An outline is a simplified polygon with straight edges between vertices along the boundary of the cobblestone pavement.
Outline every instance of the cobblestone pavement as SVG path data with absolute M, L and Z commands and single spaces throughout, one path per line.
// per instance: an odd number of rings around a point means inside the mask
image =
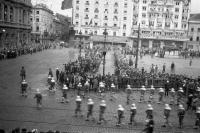
M 107 102 L 107 106 L 106 117 L 107 123 L 100 125 L 96 124 L 98 117 L 98 106 L 100 102 L 100 98 L 95 94 L 90 94 L 90 97 L 94 99 L 94 102 L 98 104 L 94 106 L 95 111 L 94 115 L 96 120 L 87 122 L 85 120 L 87 106 L 86 105 L 86 98 L 83 102 L 83 110 L 84 118 L 77 118 L 73 117 L 74 113 L 75 103 L 75 99 L 74 92 L 70 90 L 69 97 L 70 102 L 67 104 L 62 104 L 59 102 L 61 95 L 60 89 L 58 89 L 54 95 L 47 90 L 48 86 L 46 84 L 47 77 L 49 68 L 52 68 L 55 75 L 55 68 L 57 67 L 61 68 L 63 64 L 71 59 L 72 60 L 78 56 L 78 50 L 70 49 L 57 49 L 55 50 L 49 50 L 31 55 L 21 56 L 16 59 L 6 60 L 0 62 L 0 109 L 0 128 L 6 129 L 7 131 L 17 127 L 25 127 L 29 129 L 36 128 L 42 130 L 40 131 L 55 130 L 76 132 L 91 133 L 131 133 L 129 132 L 139 133 L 144 128 L 145 122 L 145 113 L 147 103 L 138 103 L 139 96 L 138 92 L 134 92 L 132 96 L 135 100 L 131 101 L 136 103 L 138 112 L 136 118 L 137 124 L 132 126 L 128 126 L 129 112 L 130 105 L 125 104 L 126 95 L 122 92 L 113 95 L 115 100 L 110 101 L 110 94 L 106 94 L 105 98 Z M 200 132 L 192 129 L 194 122 L 194 113 L 190 112 L 187 112 L 184 122 L 186 128 L 179 130 L 178 127 L 178 121 L 176 111 L 176 106 L 173 106 L 171 115 L 170 120 L 172 127 L 165 128 L 161 128 L 162 123 L 163 125 L 164 120 L 162 115 L 163 113 L 164 104 L 153 103 L 154 110 L 155 110 L 154 114 L 156 126 L 156 132 L 161 133 L 168 133 L 184 131 L 185 133 Z M 22 65 L 24 65 L 26 69 L 27 73 L 27 80 L 30 86 L 28 93 L 28 97 L 24 98 L 20 96 L 20 82 L 19 71 Z M 116 110 L 118 104 L 122 104 L 125 109 L 125 117 L 123 121 L 125 123 L 120 127 L 115 127 L 116 121 Z M 44 97 L 43 102 L 43 107 L 40 111 L 35 108 L 35 100 L 33 97 L 35 93 L 35 88 L 40 88 Z M 109 66 L 111 65 L 107 65 L 106 68 L 109 72 Z M 164 99 L 168 102 L 168 97 Z M 145 98 L 148 99 L 148 93 Z M 157 95 L 154 99 L 157 100 Z

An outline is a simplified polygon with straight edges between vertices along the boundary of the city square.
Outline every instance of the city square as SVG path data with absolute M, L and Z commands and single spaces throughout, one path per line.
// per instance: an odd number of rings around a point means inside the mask
M 0 133 L 114 133 L 200 133 L 200 26 L 200 10 L 198 6 L 200 3 L 198 0 L 55 0 L 0 0 L 0 7 L 0 119 Z

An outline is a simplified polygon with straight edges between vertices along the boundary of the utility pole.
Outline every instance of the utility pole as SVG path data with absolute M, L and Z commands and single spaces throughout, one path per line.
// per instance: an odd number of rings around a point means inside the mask
M 140 23 L 138 29 L 138 34 L 137 43 L 136 54 L 135 67 L 137 70 L 138 62 L 138 57 L 139 49 L 139 45 L 140 41 L 139 43 L 140 39 Z M 133 43 L 134 43 L 134 42 L 133 41 Z

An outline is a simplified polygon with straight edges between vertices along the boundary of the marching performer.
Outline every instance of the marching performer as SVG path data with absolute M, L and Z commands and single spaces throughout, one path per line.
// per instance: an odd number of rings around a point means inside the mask
M 135 122 L 135 116 L 137 112 L 137 108 L 135 104 L 133 103 L 130 110 L 131 114 L 130 112 L 130 120 L 129 125 L 132 125 L 133 122 Z
M 151 114 L 153 117 L 153 108 L 151 104 L 148 104 L 148 106 L 146 112 L 146 117 L 148 120 Z
M 195 125 L 194 129 L 196 129 L 200 128 L 200 107 L 198 107 L 196 113 L 196 118 Z
M 47 81 L 50 86 L 51 84 L 51 79 L 52 79 L 51 75 L 48 75 L 48 77 Z
M 117 125 L 115 126 L 120 126 L 122 122 L 122 120 L 124 117 L 124 107 L 123 109 L 122 105 L 118 105 L 118 110 L 117 111 L 118 115 L 117 120 L 118 118 L 117 122 Z
M 26 81 L 24 79 L 21 84 L 21 92 L 22 96 L 28 97 L 27 96 L 27 89 L 28 85 Z
M 126 91 L 127 95 L 127 102 L 126 102 L 128 106 L 130 99 L 131 93 L 131 89 L 130 85 L 127 85 Z
M 112 82 L 111 87 L 111 94 L 110 101 L 113 101 L 114 97 L 113 98 L 113 94 L 115 91 L 115 86 Z
M 104 91 L 105 84 L 102 82 L 100 82 L 99 85 L 99 92 L 102 97 L 102 94 Z
M 165 122 L 163 126 L 163 127 L 167 127 L 165 126 L 169 125 L 169 120 L 171 109 L 169 105 L 170 104 L 165 104 L 164 112 L 164 116 Z
M 42 106 L 42 95 L 39 89 L 35 90 L 37 91 L 34 97 L 36 100 L 37 107 L 39 110 Z
M 50 90 L 51 91 L 55 92 L 55 81 L 53 77 L 52 77 L 51 81 Z
M 67 98 L 67 94 L 68 88 L 65 84 L 63 87 L 62 93 L 63 91 L 62 101 L 61 102 L 63 103 L 68 102 Z
M 184 92 L 182 88 L 183 87 L 180 87 L 177 93 L 177 105 L 179 105 L 181 101 L 183 96 L 183 92 Z
M 183 121 L 185 114 L 185 110 L 182 104 L 179 104 L 178 112 L 179 122 L 179 127 L 182 128 L 183 126 Z
M 171 91 L 169 92 L 170 96 L 170 105 L 173 105 L 175 102 L 175 92 L 174 88 L 171 88 Z
M 159 90 L 159 96 L 158 103 L 159 105 L 162 101 L 163 103 L 164 90 L 165 89 L 161 88 Z
M 83 117 L 81 108 L 82 100 L 79 95 L 78 97 L 77 95 L 76 102 L 76 106 L 75 113 L 75 117 L 77 117 L 79 112 L 80 117 L 81 116 L 82 118 L 82 115 Z
M 101 121 L 105 121 L 104 116 L 104 114 L 106 109 L 106 105 L 105 100 L 102 100 L 100 106 L 99 119 L 98 124 L 101 124 L 103 122 Z
M 77 95 L 80 96 L 81 95 L 82 85 L 79 81 L 79 83 L 77 87 Z
M 88 80 L 87 80 L 84 85 L 84 92 L 85 96 L 88 92 L 88 95 L 90 90 L 89 89 L 90 85 Z
M 88 108 L 87 117 L 86 121 L 89 121 L 89 117 L 93 117 L 91 118 L 94 119 L 93 114 L 93 109 L 94 103 L 92 99 L 88 99 Z
M 154 86 L 152 84 L 150 90 L 149 102 L 152 103 L 154 98 L 155 90 Z
M 140 101 L 138 102 L 142 102 L 143 101 L 144 103 L 145 99 L 144 96 L 145 98 L 145 92 L 146 90 L 145 86 L 142 86 L 141 90 L 140 88 L 140 94 L 141 92 L 140 97 Z

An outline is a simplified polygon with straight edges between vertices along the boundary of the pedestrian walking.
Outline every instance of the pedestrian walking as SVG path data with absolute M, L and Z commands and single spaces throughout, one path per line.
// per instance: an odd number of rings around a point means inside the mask
M 63 93 L 61 103 L 65 103 L 69 102 L 68 99 L 67 95 L 68 89 L 69 88 L 65 85 L 63 85 L 62 92 Z
M 179 124 L 179 128 L 183 128 L 183 122 L 185 114 L 185 110 L 182 104 L 179 104 L 178 112 Z
M 196 117 L 194 129 L 196 129 L 200 128 L 200 107 L 198 107 L 196 111 Z
M 93 101 L 90 97 L 88 100 L 88 104 L 87 102 L 88 106 L 88 109 L 86 122 L 87 121 L 89 121 L 90 116 L 94 121 L 93 112 L 94 102 Z
M 171 125 L 169 123 L 169 119 L 171 110 L 171 106 L 170 108 L 169 104 L 165 104 L 164 112 L 164 116 L 165 122 L 163 126 L 164 127 Z
M 166 69 L 166 64 L 164 62 L 163 66 L 162 73 L 165 73 Z
M 21 95 L 27 97 L 27 92 L 28 84 L 24 79 L 21 84 Z
M 82 117 L 82 115 L 83 117 L 81 108 L 82 100 L 79 95 L 78 97 L 77 95 L 76 100 L 76 106 L 75 113 L 75 117 L 79 116 L 78 115 Z
M 126 95 L 127 99 L 126 97 L 127 101 L 126 104 L 128 105 L 130 101 L 131 94 L 131 90 L 132 90 L 130 86 L 131 85 L 127 85 L 126 91 L 127 97 Z
M 39 89 L 35 90 L 37 91 L 34 97 L 36 100 L 36 104 L 38 109 L 41 109 L 42 105 L 42 95 Z
M 171 64 L 171 74 L 175 74 L 175 65 L 173 61 Z
M 102 100 L 100 105 L 99 116 L 99 120 L 97 124 L 101 124 L 103 120 L 105 122 L 104 114 L 106 109 L 106 105 L 105 100 Z
M 130 120 L 129 125 L 133 125 L 131 124 L 135 123 L 135 116 L 137 112 L 137 108 L 135 104 L 134 103 L 131 105 L 130 112 Z
M 190 59 L 189 66 L 192 66 L 192 59 Z
M 190 93 L 187 99 L 187 111 L 190 109 L 192 109 L 192 107 L 193 95 L 191 94 Z
M 26 71 L 24 67 L 23 65 L 20 71 L 21 81 L 25 80 L 26 78 Z
M 169 92 L 169 86 L 170 84 L 168 79 L 167 82 L 165 84 L 165 96 L 168 96 Z
M 121 126 L 122 122 L 122 120 L 124 117 L 124 109 L 122 105 L 118 105 L 117 114 L 118 114 L 117 121 L 117 122 L 116 126 Z
M 56 68 L 56 80 L 59 81 L 59 77 L 60 73 L 59 68 Z
M 49 74 L 52 78 L 53 77 L 53 73 L 51 68 L 49 68 L 49 71 L 48 76 Z

